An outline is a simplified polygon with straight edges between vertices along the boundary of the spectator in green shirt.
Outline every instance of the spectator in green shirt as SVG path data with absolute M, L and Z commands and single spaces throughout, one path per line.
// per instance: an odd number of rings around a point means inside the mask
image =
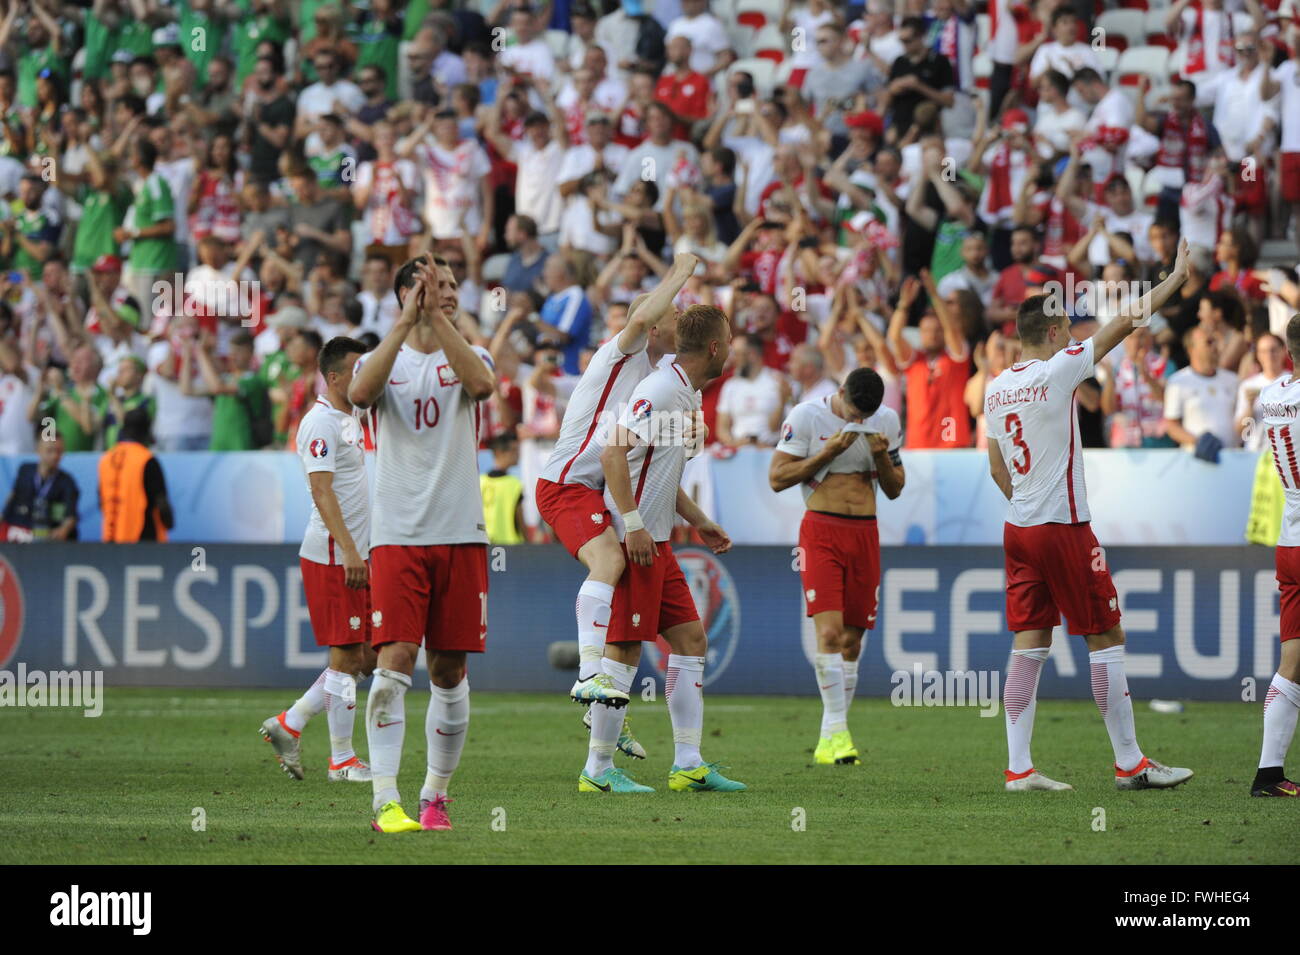
M 22 106 L 33 109 L 37 106 L 36 78 L 45 70 L 55 72 L 65 84 L 70 74 L 71 53 L 65 55 L 62 49 L 62 37 L 58 23 L 40 3 L 21 4 L 11 1 L 6 15 L 0 23 L 0 47 L 7 46 L 14 35 L 18 11 L 26 10 L 33 15 L 22 32 L 17 60 L 18 100 Z
M 109 396 L 104 425 L 104 449 L 111 448 L 117 443 L 120 431 L 127 413 L 136 408 L 144 408 L 151 423 L 155 415 L 156 405 L 153 396 L 144 394 L 142 390 L 148 364 L 141 358 L 133 355 L 121 360 Z
M 43 264 L 56 249 L 62 225 L 42 206 L 46 185 L 39 175 L 28 173 L 20 180 L 19 193 L 20 212 L 13 218 L 3 222 L 3 236 L 0 240 L 0 252 L 8 261 L 13 270 L 24 272 L 33 279 L 38 279 Z
M 113 237 L 118 243 L 132 242 L 127 262 L 128 274 L 125 281 L 143 307 L 147 309 L 154 299 L 152 288 L 156 279 L 171 276 L 176 264 L 175 223 L 176 212 L 170 187 L 165 179 L 155 170 L 159 150 L 148 139 L 141 137 L 134 142 L 131 154 L 134 168 L 141 181 L 135 192 L 133 205 L 123 226 L 114 230 Z
M 267 326 L 277 334 L 280 345 L 279 350 L 264 356 L 259 371 L 259 376 L 268 393 L 287 394 L 293 383 L 301 374 L 301 370 L 290 358 L 288 352 L 289 343 L 303 330 L 310 326 L 310 318 L 306 310 L 296 305 L 281 305 L 267 320 Z M 283 418 L 286 402 L 272 400 L 272 421 L 279 421 Z M 282 446 L 287 439 L 287 431 L 277 431 L 274 438 L 276 446 Z
M 221 372 L 210 348 L 200 348 L 195 351 L 196 362 L 204 384 L 203 392 L 213 396 L 213 418 L 210 451 L 238 451 L 255 450 L 269 442 L 271 415 L 268 389 L 252 366 L 254 354 L 253 338 L 246 331 L 235 333 L 230 342 L 229 371 Z M 182 389 L 191 388 L 187 393 L 194 393 L 193 384 L 182 377 Z
M 53 419 L 56 434 L 63 439 L 67 452 L 94 451 L 108 406 L 108 394 L 97 382 L 102 363 L 94 347 L 88 343 L 82 343 L 73 350 L 69 363 L 69 377 L 66 382 L 61 371 L 54 365 L 47 371 L 44 388 L 33 404 L 32 417 L 35 424 L 43 428 L 47 419 Z
M 117 163 L 109 154 L 101 158 L 96 150 L 92 149 L 87 152 L 86 189 L 81 197 L 82 215 L 76 231 L 71 265 L 74 273 L 79 274 L 88 270 L 103 256 L 118 257 L 119 249 L 113 234 L 124 222 L 132 200 L 131 191 L 117 175 Z

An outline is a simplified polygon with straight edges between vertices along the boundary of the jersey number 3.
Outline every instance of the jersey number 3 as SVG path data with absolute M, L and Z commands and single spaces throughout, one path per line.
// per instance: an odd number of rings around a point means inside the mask
M 1031 459 L 1031 453 L 1023 438 L 1023 429 L 1019 415 L 1015 413 L 1008 413 L 1004 420 L 1006 430 L 1009 434 L 1014 445 L 1024 453 L 1020 460 L 1013 457 L 1011 464 L 1020 475 L 1026 475 L 1030 469 Z

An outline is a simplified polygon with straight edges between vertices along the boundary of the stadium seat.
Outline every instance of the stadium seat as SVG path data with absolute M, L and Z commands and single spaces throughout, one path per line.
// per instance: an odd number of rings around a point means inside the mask
M 1121 9 L 1128 9 L 1144 11 L 1148 9 L 1148 0 L 1121 0 L 1120 5 Z
M 1143 31 L 1146 43 L 1152 45 L 1164 45 L 1172 49 L 1175 42 L 1166 29 L 1165 22 L 1167 7 L 1149 9 L 1146 13 L 1144 20 Z
M 769 22 L 765 11 L 748 5 L 737 12 L 735 22 L 756 31 L 760 31 Z
M 1114 71 L 1119 61 L 1122 51 L 1109 46 L 1106 46 L 1096 52 L 1104 72 L 1108 74 Z
M 773 81 L 774 86 L 792 86 L 800 89 L 806 74 L 806 67 L 796 67 L 794 58 L 784 60 L 776 69 Z M 770 63 L 770 60 L 763 59 L 761 63 Z
M 755 35 L 753 43 L 753 56 L 769 60 L 775 65 L 781 63 L 787 56 L 789 52 L 789 46 L 786 36 L 776 27 L 769 24 Z
M 769 59 L 754 57 L 734 61 L 727 69 L 728 76 L 735 72 L 742 71 L 750 73 L 753 78 L 756 89 L 760 96 L 766 97 L 770 95 L 776 82 L 778 65 Z
M 1121 50 L 1143 44 L 1145 40 L 1145 13 L 1140 10 L 1124 9 L 1106 10 L 1097 20 L 1094 26 L 1104 31 L 1104 41 L 1107 46 L 1114 46 Z M 1124 46 L 1118 46 L 1111 41 L 1121 37 L 1125 40 Z
M 1148 45 L 1143 45 L 1129 48 L 1121 54 L 1116 70 L 1115 80 L 1122 86 L 1136 86 L 1143 75 L 1150 77 L 1155 84 L 1167 80 L 1169 72 L 1170 51 L 1164 47 Z
M 972 63 L 972 74 L 974 78 L 976 89 L 988 89 L 993 67 L 990 55 L 986 52 L 982 52 L 974 56 Z

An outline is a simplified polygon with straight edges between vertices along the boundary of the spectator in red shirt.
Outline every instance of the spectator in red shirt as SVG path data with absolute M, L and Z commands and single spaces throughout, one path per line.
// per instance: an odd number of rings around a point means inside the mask
M 740 330 L 751 335 L 763 345 L 763 362 L 767 367 L 781 371 L 786 370 L 792 353 L 797 346 L 809 341 L 809 324 L 795 311 L 782 311 L 775 298 L 769 294 L 763 293 L 752 297 L 750 302 L 737 316 L 736 322 Z
M 707 118 L 712 114 L 712 99 L 708 77 L 692 70 L 689 65 L 692 51 L 691 41 L 685 35 L 676 35 L 669 39 L 666 44 L 667 64 L 655 87 L 654 98 L 673 113 L 673 139 L 690 140 L 691 125 Z
M 751 220 L 727 250 L 722 265 L 724 272 L 730 273 L 738 268 L 745 274 L 752 275 L 762 294 L 775 295 L 778 277 L 778 264 L 784 252 L 784 239 L 785 227 L 777 222 L 768 222 L 760 216 Z
M 1221 270 L 1210 279 L 1209 287 L 1212 292 L 1227 289 L 1234 289 L 1248 300 L 1262 302 L 1267 299 L 1262 281 L 1255 276 L 1253 271 L 1258 255 L 1258 247 L 1247 229 L 1243 227 L 1222 231 L 1214 252 Z
M 1028 226 L 1019 226 L 1012 231 L 1010 248 L 1013 262 L 1001 272 L 992 292 L 992 301 L 985 316 L 991 326 L 1002 327 L 1004 334 L 1014 337 L 1016 315 L 1020 304 L 1030 295 L 1039 291 L 1046 282 L 1060 280 L 1060 271 L 1039 259 L 1039 242 L 1036 232 Z
M 909 313 L 921 289 L 921 283 L 910 277 L 904 281 L 887 334 L 888 345 L 905 377 L 906 391 L 906 415 L 905 446 L 910 449 L 967 448 L 971 443 L 970 416 L 964 401 L 964 391 L 970 375 L 970 353 L 960 324 L 938 295 L 927 269 L 922 272 L 934 311 L 923 316 L 919 325 L 920 349 L 914 349 L 903 336 Z

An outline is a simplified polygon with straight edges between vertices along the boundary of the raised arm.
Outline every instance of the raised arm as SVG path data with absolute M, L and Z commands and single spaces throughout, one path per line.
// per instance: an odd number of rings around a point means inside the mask
M 1151 316 L 1160 310 L 1168 299 L 1180 288 L 1186 279 L 1188 268 L 1188 243 L 1185 237 L 1180 240 L 1175 263 L 1168 277 L 1136 302 L 1127 304 L 1118 315 L 1095 333 L 1092 337 L 1094 345 L 1094 361 L 1098 361 L 1132 332 L 1137 327 L 1147 324 Z
M 699 260 L 694 254 L 688 252 L 676 254 L 668 272 L 656 288 L 644 296 L 633 301 L 629 309 L 627 323 L 619 336 L 618 347 L 626 355 L 639 353 L 645 346 L 650 328 L 656 324 L 673 309 L 673 301 L 694 272 Z
M 349 402 L 362 409 L 373 406 L 382 395 L 396 358 L 405 340 L 417 321 L 426 290 L 418 283 L 408 290 L 398 318 L 385 337 L 356 372 L 348 390 Z

